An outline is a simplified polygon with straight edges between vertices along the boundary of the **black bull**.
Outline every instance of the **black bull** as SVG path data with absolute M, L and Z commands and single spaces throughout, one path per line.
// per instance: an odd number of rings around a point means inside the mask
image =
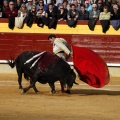
M 75 83 L 76 76 L 72 69 L 71 70 L 70 65 L 56 55 L 45 52 L 40 59 L 33 68 L 30 68 L 33 63 L 36 59 L 26 64 L 24 64 L 26 61 L 35 55 L 39 53 L 40 52 L 35 52 L 27 51 L 22 53 L 13 61 L 8 61 L 8 62 L 12 69 L 16 64 L 16 69 L 18 74 L 18 78 L 19 88 L 22 89 L 22 83 L 21 85 L 22 77 L 22 73 L 24 73 L 24 77 L 27 79 L 30 78 L 30 84 L 27 88 L 23 88 L 23 92 L 25 93 L 26 92 L 31 88 L 33 88 L 35 92 L 39 92 L 38 91 L 35 85 L 35 84 L 37 81 L 43 84 L 44 84 L 48 83 L 51 88 L 51 92 L 53 93 L 55 92 L 55 88 L 54 83 L 58 80 L 60 81 L 61 85 L 62 88 L 60 89 L 64 90 L 63 87 L 65 85 L 67 85 L 67 92 L 70 92 L 70 88 L 72 88 L 73 84 L 74 83 Z

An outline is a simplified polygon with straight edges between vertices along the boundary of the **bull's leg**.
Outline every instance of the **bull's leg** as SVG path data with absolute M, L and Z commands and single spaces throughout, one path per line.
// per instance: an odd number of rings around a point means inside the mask
M 34 85 L 33 88 L 36 93 L 40 91 L 36 88 L 36 85 Z
M 31 79 L 30 81 L 30 85 L 28 87 L 24 88 L 23 87 L 22 93 L 26 93 L 29 89 L 35 87 L 36 79 Z
M 71 94 L 70 88 L 68 86 L 67 89 L 65 92 L 65 93 L 70 94 Z
M 18 70 L 17 71 L 18 75 L 18 79 L 19 89 L 22 89 L 22 72 Z
M 49 83 L 49 85 L 51 88 L 51 93 L 55 94 L 53 93 L 57 92 L 55 91 L 55 87 L 54 83 Z
M 64 93 L 65 92 L 64 88 L 64 84 L 60 81 L 61 88 L 61 92 Z

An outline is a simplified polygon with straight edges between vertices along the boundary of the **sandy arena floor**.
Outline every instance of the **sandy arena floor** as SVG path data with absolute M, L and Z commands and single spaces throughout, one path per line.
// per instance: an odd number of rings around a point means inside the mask
M 120 78 L 111 78 L 111 80 L 109 84 L 104 87 L 100 89 L 95 89 L 80 81 L 79 80 L 80 85 L 74 85 L 72 89 L 72 93 L 71 95 L 65 94 L 60 93 L 60 86 L 58 81 L 56 84 L 56 91 L 58 91 L 58 93 L 51 95 L 49 91 L 50 91 L 50 86 L 49 88 L 48 84 L 44 85 L 37 83 L 37 88 L 38 88 L 40 92 L 38 93 L 34 93 L 33 89 L 32 89 L 25 94 L 21 94 L 20 90 L 18 89 L 17 76 L 16 74 L 0 74 L 0 120 L 120 120 Z M 23 80 L 23 85 L 24 87 L 28 85 L 30 83 L 25 80 Z

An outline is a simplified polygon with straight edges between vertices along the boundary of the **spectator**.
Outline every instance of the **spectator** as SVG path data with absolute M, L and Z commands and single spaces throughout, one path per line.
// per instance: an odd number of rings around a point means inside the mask
M 83 5 L 81 5 L 80 8 L 79 16 L 79 20 L 88 20 L 89 18 L 89 12 L 85 10 L 85 6 Z
M 28 1 L 29 0 L 22 0 L 22 3 L 26 4 Z
M 65 9 L 69 10 L 70 9 L 70 5 L 67 0 L 63 0 L 63 4 L 64 8 Z
M 75 5 L 76 9 L 76 10 L 80 11 L 80 3 L 78 6 L 78 0 L 73 0 L 73 4 Z
M 96 4 L 97 0 L 89 0 L 90 4 L 93 5 L 91 4 Z
M 58 6 L 61 5 L 63 2 L 63 0 L 56 0 L 56 6 L 60 7 Z
M 3 18 L 6 18 L 5 11 L 6 8 L 9 8 L 9 4 L 7 0 L 4 0 L 3 2 L 2 15 Z
M 46 16 L 45 14 L 46 18 L 46 22 L 45 22 L 49 29 L 53 28 L 56 29 L 57 21 L 57 11 L 54 10 L 54 6 L 51 2 L 48 6 L 48 10 L 46 12 Z
M 23 3 L 18 11 L 18 17 L 24 17 L 24 18 L 28 15 L 28 11 L 25 4 Z
M 33 0 L 33 5 L 37 6 L 38 4 L 38 0 Z
M 28 27 L 31 27 L 34 21 L 35 23 L 36 19 L 36 7 L 37 6 L 33 5 L 31 6 L 31 10 L 29 10 L 28 15 L 29 16 L 27 16 L 25 21 L 26 21 Z
M 16 7 L 18 11 L 19 10 L 21 6 L 22 2 L 22 0 L 17 0 L 15 5 L 15 9 Z
M 45 10 L 44 12 L 43 8 L 42 8 L 38 10 L 36 16 L 36 22 L 39 27 L 43 27 L 44 26 L 45 14 Z
M 5 14 L 7 18 L 12 17 L 16 17 L 18 14 L 18 10 L 15 8 L 14 3 L 15 2 L 11 1 L 9 3 L 9 7 L 5 9 Z
M 120 9 L 119 9 L 117 4 L 113 5 L 113 10 L 111 12 L 111 20 L 116 20 L 120 19 Z
M 107 33 L 105 32 L 109 29 L 110 23 L 110 13 L 108 7 L 109 6 L 104 6 L 103 10 L 104 11 L 100 13 L 99 19 L 102 26 L 102 29 L 103 33 Z
M 51 0 L 51 2 L 53 5 L 53 10 L 57 12 L 58 11 L 58 7 L 56 5 L 56 0 Z
M 99 20 L 110 20 L 110 16 L 111 18 L 108 6 L 104 6 L 103 11 L 104 12 L 100 12 Z
M 5 14 L 9 21 L 8 23 L 8 27 L 13 30 L 15 25 L 15 16 L 16 18 L 18 14 L 18 10 L 15 8 L 14 3 L 15 2 L 11 1 L 9 3 L 9 7 L 5 9 Z
M 98 0 L 97 5 L 97 9 L 101 12 L 103 12 L 103 5 L 101 0 Z
M 0 3 L 0 18 L 4 17 L 3 16 L 2 13 L 3 15 L 2 9 L 2 5 Z
M 73 4 L 71 4 L 71 8 L 68 12 L 67 17 L 68 20 L 67 21 L 68 26 L 72 27 L 76 27 L 77 21 L 79 17 L 79 13 L 76 9 L 75 5 Z
M 93 19 L 98 20 L 99 18 L 100 11 L 98 10 L 97 9 L 97 5 L 95 4 L 92 5 L 92 9 L 93 10 L 89 11 L 89 19 L 92 20 Z
M 3 6 L 3 1 L 5 0 L 0 0 L 0 5 Z
M 88 0 L 86 0 L 85 3 L 85 10 L 89 11 L 92 10 L 92 7 Z
M 47 5 L 51 3 L 51 0 L 44 0 L 44 4 Z
M 68 10 L 63 8 L 65 7 L 61 4 L 60 6 L 59 4 L 59 11 L 58 9 L 57 17 L 58 21 L 65 20 L 66 22 L 67 18 L 67 14 Z
M 46 11 L 47 9 L 47 5 L 45 5 L 43 0 L 39 0 L 38 5 L 36 7 L 37 10 L 41 8 L 43 8 L 43 11 Z
M 26 5 L 28 11 L 31 10 L 31 9 L 33 5 L 33 0 L 28 0 L 28 4 L 27 2 Z

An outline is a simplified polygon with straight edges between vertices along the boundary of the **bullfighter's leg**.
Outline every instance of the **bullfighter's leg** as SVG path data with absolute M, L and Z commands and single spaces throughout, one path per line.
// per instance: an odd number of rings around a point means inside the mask
M 55 91 L 55 87 L 54 83 L 49 83 L 49 85 L 51 88 L 51 93 L 55 94 L 53 93 L 57 92 Z

